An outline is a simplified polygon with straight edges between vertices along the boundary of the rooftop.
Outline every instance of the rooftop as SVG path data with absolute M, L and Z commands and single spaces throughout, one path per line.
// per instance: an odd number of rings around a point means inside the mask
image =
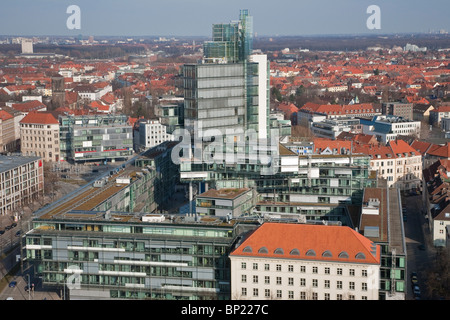
M 279 259 L 283 258 L 341 262 L 376 264 L 380 264 L 380 248 L 370 240 L 349 227 L 343 226 L 337 226 L 315 225 L 292 223 L 280 223 L 266 222 L 248 236 L 230 255 L 235 256 L 270 258 L 275 258 Z
M 34 161 L 41 160 L 41 158 L 40 157 L 30 156 L 8 156 L 0 155 L 0 172 L 5 172 L 23 165 Z M 40 162 L 40 165 L 42 165 L 42 162 Z

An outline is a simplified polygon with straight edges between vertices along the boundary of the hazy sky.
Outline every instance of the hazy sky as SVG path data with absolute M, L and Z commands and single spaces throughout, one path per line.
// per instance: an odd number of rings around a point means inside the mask
M 160 0 L 25 0 L 3 0 L 0 7 L 0 35 L 97 35 L 127 35 L 142 36 L 149 35 L 178 36 L 211 36 L 211 24 L 238 20 L 239 9 L 248 9 L 254 20 L 254 31 L 259 35 L 295 35 L 385 33 L 409 33 L 435 31 L 442 29 L 450 32 L 450 21 L 449 16 L 450 0 L 289 0 Z M 66 12 L 68 5 L 78 5 L 81 11 L 81 30 L 71 30 L 66 27 L 66 22 L 70 15 Z M 369 5 L 378 5 L 381 11 L 381 30 L 369 30 L 365 24 L 370 15 L 366 12 Z

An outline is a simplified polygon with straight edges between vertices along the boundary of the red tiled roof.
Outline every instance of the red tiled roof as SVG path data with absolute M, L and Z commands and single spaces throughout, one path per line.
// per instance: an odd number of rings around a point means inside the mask
M 380 264 L 380 247 L 365 237 L 349 227 L 343 226 L 310 225 L 306 224 L 286 223 L 276 223 L 266 222 L 257 229 L 237 248 L 231 254 L 231 256 L 242 256 L 267 258 L 290 259 L 297 259 L 342 262 Z M 315 251 L 315 255 L 306 255 L 311 250 Z M 323 255 L 327 250 L 332 256 Z M 259 250 L 265 247 L 267 253 Z M 340 254 L 344 252 L 347 254 L 345 258 Z M 376 247 L 376 251 L 373 253 L 372 249 Z M 298 251 L 298 255 L 293 254 Z M 360 258 L 355 258 L 359 254 Z
M 9 113 L 3 110 L 0 110 L 0 119 L 3 121 L 13 118 L 13 116 Z
M 400 154 L 407 153 L 410 155 L 420 155 L 420 152 L 415 149 L 403 140 L 391 140 L 390 142 L 389 140 L 389 145 L 392 149 L 395 155 Z
M 59 123 L 57 119 L 49 112 L 30 112 L 20 121 L 20 123 L 37 124 L 57 124 Z
M 12 104 L 12 108 L 18 110 L 18 111 L 27 112 L 36 111 L 43 108 L 46 108 L 45 104 L 37 100 L 30 100 L 25 102 Z
M 443 146 L 437 146 L 434 148 L 429 150 L 428 154 L 431 155 L 450 159 L 450 144 L 448 143 L 447 143 Z

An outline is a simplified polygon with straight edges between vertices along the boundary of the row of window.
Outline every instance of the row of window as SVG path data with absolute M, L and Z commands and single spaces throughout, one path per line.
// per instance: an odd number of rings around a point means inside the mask
M 300 291 L 296 298 L 293 290 L 288 290 L 284 295 L 282 290 L 276 290 L 274 294 L 270 289 L 264 289 L 263 295 L 261 297 L 259 288 L 253 288 L 251 293 L 254 298 L 260 298 L 262 297 L 268 299 L 288 299 L 311 300 L 318 300 L 320 295 L 316 292 Z M 336 294 L 333 298 L 337 300 L 342 300 L 346 299 L 351 300 L 355 300 L 356 296 L 352 294 Z M 247 288 L 241 288 L 241 296 L 244 298 L 250 295 Z M 324 293 L 323 300 L 331 300 L 332 297 L 330 293 Z M 363 300 L 367 300 L 369 298 L 363 295 L 359 299 Z
M 319 267 L 315 266 L 311 266 L 311 274 L 319 274 Z M 348 276 L 356 276 L 356 271 L 351 267 L 348 271 Z M 263 271 L 272 271 L 270 264 L 266 263 L 265 262 Z M 343 268 L 337 267 L 335 275 L 343 275 Z M 275 271 L 282 272 L 282 264 L 275 264 Z M 323 274 L 331 274 L 331 267 L 324 267 Z M 259 270 L 259 263 L 252 263 L 252 270 Z M 294 265 L 287 265 L 287 272 L 294 272 Z M 241 270 L 247 270 L 247 262 L 241 262 Z M 361 277 L 367 277 L 368 272 L 365 268 L 361 272 Z M 306 273 L 306 266 L 300 266 L 299 273 Z
M 302 287 L 306 287 L 308 281 L 312 288 L 319 288 L 319 279 L 312 279 L 309 281 L 305 278 L 300 278 L 298 282 L 298 286 Z M 289 277 L 285 280 L 287 280 L 287 286 L 295 286 L 296 281 L 293 277 Z M 323 285 L 323 289 L 331 289 L 331 280 L 324 280 Z M 356 283 L 353 281 L 349 281 L 348 284 L 347 289 L 352 290 L 356 290 Z M 271 285 L 271 276 L 264 276 L 263 285 Z M 275 285 L 283 285 L 283 277 L 275 277 Z M 252 284 L 259 284 L 259 275 L 252 275 Z M 337 279 L 336 284 L 336 289 L 343 289 L 343 281 Z M 369 285 L 364 281 L 361 285 L 361 291 L 367 291 Z M 241 283 L 247 283 L 247 275 L 241 275 Z

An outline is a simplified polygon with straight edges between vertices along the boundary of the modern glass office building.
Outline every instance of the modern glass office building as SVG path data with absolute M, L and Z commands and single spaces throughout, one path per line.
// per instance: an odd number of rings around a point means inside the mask
M 133 138 L 132 127 L 126 115 L 111 115 L 113 114 L 102 115 L 61 116 L 59 117 L 60 129 L 60 148 L 62 160 L 69 160 L 77 162 L 90 161 L 104 161 L 123 160 L 129 158 L 133 153 Z
M 166 219 L 162 215 L 146 214 L 139 216 L 123 213 L 112 213 L 108 216 L 103 212 L 85 212 L 80 218 L 75 215 L 48 219 L 34 219 L 33 228 L 24 239 L 23 248 L 27 263 L 34 264 L 37 275 L 42 277 L 43 285 L 58 288 L 66 295 L 65 299 L 178 299 L 193 300 L 230 299 L 230 269 L 228 256 L 231 246 L 239 233 L 236 224 L 224 223 L 220 220 L 188 221 L 183 217 Z
M 239 20 L 225 24 L 213 24 L 212 29 L 212 41 L 206 41 L 204 44 L 204 59 L 208 62 L 224 62 L 233 63 L 245 61 L 252 52 L 253 48 L 253 17 L 249 15 L 249 11 L 245 9 L 240 11 Z

